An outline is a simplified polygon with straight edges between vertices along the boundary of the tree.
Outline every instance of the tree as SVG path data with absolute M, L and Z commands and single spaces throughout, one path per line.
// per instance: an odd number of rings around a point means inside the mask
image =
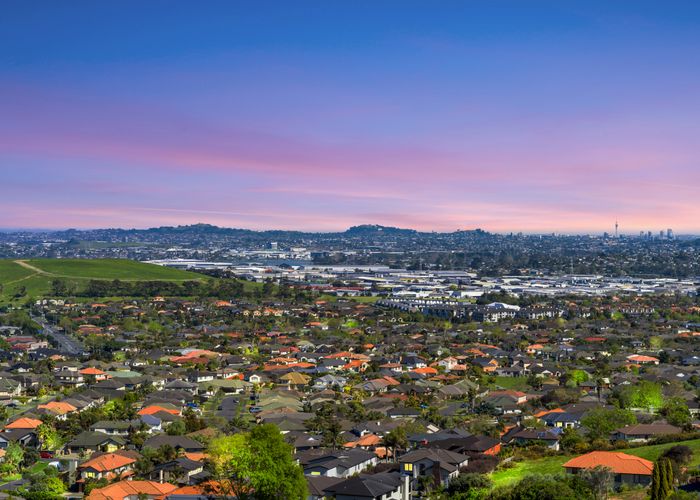
M 692 418 L 687 405 L 682 398 L 675 397 L 668 400 L 660 412 L 666 419 L 669 424 L 688 430 L 692 428 Z
M 307 494 L 306 481 L 301 467 L 293 461 L 292 447 L 285 442 L 278 428 L 271 424 L 264 424 L 253 428 L 250 432 L 216 438 L 211 441 L 209 448 L 210 464 L 212 475 L 227 491 L 218 493 L 234 495 L 241 500 L 248 498 L 259 500 L 271 500 L 281 498 L 293 500 L 304 500 Z
M 565 428 L 561 435 L 560 441 L 560 445 L 563 450 L 567 452 L 576 452 L 583 451 L 585 444 L 585 440 L 575 428 Z
M 670 496 L 673 491 L 673 471 L 669 458 L 661 458 L 655 462 L 652 477 L 652 482 L 650 488 L 650 500 L 665 500 Z
M 0 470 L 10 474 L 18 472 L 21 464 L 24 459 L 24 449 L 16 442 L 11 442 L 5 450 L 5 455 Z
M 342 431 L 342 427 L 339 421 L 336 417 L 332 417 L 327 423 L 323 431 L 322 436 L 323 446 L 329 446 L 335 450 L 341 442 Z
M 408 446 L 408 441 L 405 429 L 404 427 L 399 426 L 389 432 L 384 436 L 383 440 L 386 447 L 391 450 L 393 456 L 396 460 L 396 450 L 404 448 Z
M 628 386 L 622 389 L 619 394 L 619 398 L 621 403 L 624 408 L 639 408 L 653 410 L 663 407 L 663 396 L 660 384 L 644 380 L 633 386 Z
M 665 451 L 661 456 L 661 458 L 668 458 L 672 466 L 674 479 L 678 482 L 682 481 L 684 476 L 686 476 L 685 468 L 689 464 L 693 457 L 693 452 L 690 447 L 683 445 L 675 445 Z
M 541 389 L 541 388 L 543 384 L 543 378 L 538 376 L 535 374 L 530 374 L 527 379 L 527 384 L 533 388 L 533 389 L 537 390 Z
M 581 472 L 580 476 L 590 487 L 596 500 L 604 500 L 608 498 L 608 494 L 612 490 L 614 482 L 614 477 L 612 469 L 602 466 L 597 466 L 590 469 L 586 469 Z
M 42 445 L 42 450 L 55 451 L 63 446 L 63 440 L 60 433 L 52 426 L 45 423 L 37 427 L 37 434 Z
M 534 475 L 526 477 L 516 484 L 512 489 L 496 490 L 490 497 L 496 500 L 583 500 L 592 498 L 592 493 L 586 484 L 578 478 L 562 478 L 545 475 Z
M 636 418 L 633 413 L 628 410 L 622 409 L 613 409 L 597 408 L 590 411 L 581 419 L 581 424 L 588 432 L 588 436 L 591 441 L 598 439 L 609 439 L 610 434 L 615 430 L 626 425 L 631 425 L 636 423 Z
M 567 375 L 567 380 L 573 384 L 573 386 L 577 386 L 584 382 L 588 381 L 589 377 L 588 373 L 583 370 L 579 369 L 575 369 L 570 371 Z
M 170 424 L 167 428 L 166 433 L 172 436 L 179 436 L 183 435 L 187 432 L 186 423 L 182 420 L 176 420 Z

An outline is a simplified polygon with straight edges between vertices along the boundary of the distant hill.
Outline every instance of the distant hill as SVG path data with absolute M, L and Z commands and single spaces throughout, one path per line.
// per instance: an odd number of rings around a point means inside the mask
M 285 230 L 268 230 L 260 231 L 238 228 L 229 228 L 200 223 L 191 225 L 173 226 L 166 226 L 144 229 L 131 229 L 109 228 L 89 230 L 68 229 L 60 231 L 27 232 L 31 241 L 31 234 L 36 235 L 38 241 L 45 236 L 68 241 L 120 241 L 129 242 L 138 241 L 143 242 L 167 240 L 169 238 L 178 241 L 212 237 L 231 238 L 241 241 L 294 241 L 308 239 L 319 241 L 330 241 L 347 238 L 368 237 L 375 239 L 402 237 L 416 237 L 427 238 L 459 236 L 463 237 L 467 235 L 482 236 L 491 234 L 479 229 L 441 233 L 437 232 L 422 232 L 418 230 L 378 225 L 358 225 L 341 232 L 308 232 Z
M 203 275 L 150 264 L 120 259 L 24 259 L 22 260 L 0 260 L 0 300 L 9 301 L 22 291 L 21 297 L 37 297 L 50 294 L 53 280 L 61 280 L 71 286 L 79 287 L 84 286 L 91 280 L 135 282 L 144 282 L 149 281 L 182 283 L 188 281 L 207 279 Z
M 406 229 L 376 225 L 360 225 L 358 226 L 354 226 L 342 233 L 348 236 L 377 236 L 381 235 L 390 236 L 409 236 L 418 234 L 418 231 L 410 229 Z

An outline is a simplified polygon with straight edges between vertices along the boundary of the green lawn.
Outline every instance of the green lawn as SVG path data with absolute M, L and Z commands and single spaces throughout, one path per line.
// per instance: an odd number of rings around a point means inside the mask
M 34 274 L 34 272 L 28 269 L 21 267 L 12 260 L 0 259 L 0 283 L 6 284 L 22 280 Z
M 648 460 L 655 461 L 664 451 L 673 446 L 681 444 L 689 447 L 693 452 L 693 457 L 688 467 L 695 467 L 700 466 L 700 439 L 696 440 L 693 440 L 675 443 L 669 443 L 658 445 L 647 446 L 625 450 L 621 450 L 622 452 L 637 456 Z
M 553 456 L 539 459 L 517 462 L 515 466 L 511 468 L 498 470 L 491 475 L 491 479 L 493 480 L 494 486 L 505 486 L 516 482 L 529 475 L 540 474 L 557 474 L 565 472 L 561 466 L 572 456 Z
M 494 486 L 505 486 L 516 482 L 529 475 L 540 474 L 555 474 L 564 473 L 562 465 L 571 458 L 577 455 L 560 455 L 533 460 L 528 460 L 516 463 L 513 468 L 498 470 L 491 474 L 491 478 L 494 482 Z M 616 450 L 621 452 L 654 461 L 666 450 L 677 445 L 684 445 L 690 447 L 694 454 L 689 467 L 696 467 L 700 465 L 700 439 L 640 447 L 620 450 Z
M 104 279 L 108 280 L 119 279 L 125 281 L 146 281 L 150 280 L 171 281 L 183 281 L 201 279 L 201 275 L 181 270 L 145 263 L 122 259 L 32 259 L 26 261 L 28 265 L 35 267 L 51 275 L 77 279 Z
M 22 301 L 29 297 L 42 297 L 50 294 L 51 282 L 56 279 L 62 279 L 68 284 L 80 289 L 90 280 L 110 280 L 118 279 L 124 281 L 159 281 L 182 282 L 192 280 L 203 280 L 208 278 L 200 274 L 139 262 L 121 259 L 44 259 L 14 260 L 0 259 L 0 302 L 12 301 L 18 292 L 25 292 L 15 300 Z
M 527 383 L 527 377 L 517 377 L 499 376 L 495 376 L 495 385 L 503 389 L 512 390 L 530 390 L 531 388 Z

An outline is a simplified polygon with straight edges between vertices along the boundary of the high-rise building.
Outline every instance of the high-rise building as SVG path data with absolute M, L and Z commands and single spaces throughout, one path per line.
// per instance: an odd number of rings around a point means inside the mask
M 669 240 L 672 240 L 674 238 L 673 231 L 671 228 L 668 228 L 666 233 Z

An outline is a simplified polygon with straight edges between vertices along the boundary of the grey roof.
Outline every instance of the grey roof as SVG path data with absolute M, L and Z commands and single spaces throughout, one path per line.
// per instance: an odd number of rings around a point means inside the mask
M 326 488 L 324 491 L 333 495 L 339 495 L 364 498 L 373 498 L 380 497 L 397 489 L 402 484 L 401 476 L 397 473 L 381 473 L 372 475 L 363 475 L 351 477 Z

